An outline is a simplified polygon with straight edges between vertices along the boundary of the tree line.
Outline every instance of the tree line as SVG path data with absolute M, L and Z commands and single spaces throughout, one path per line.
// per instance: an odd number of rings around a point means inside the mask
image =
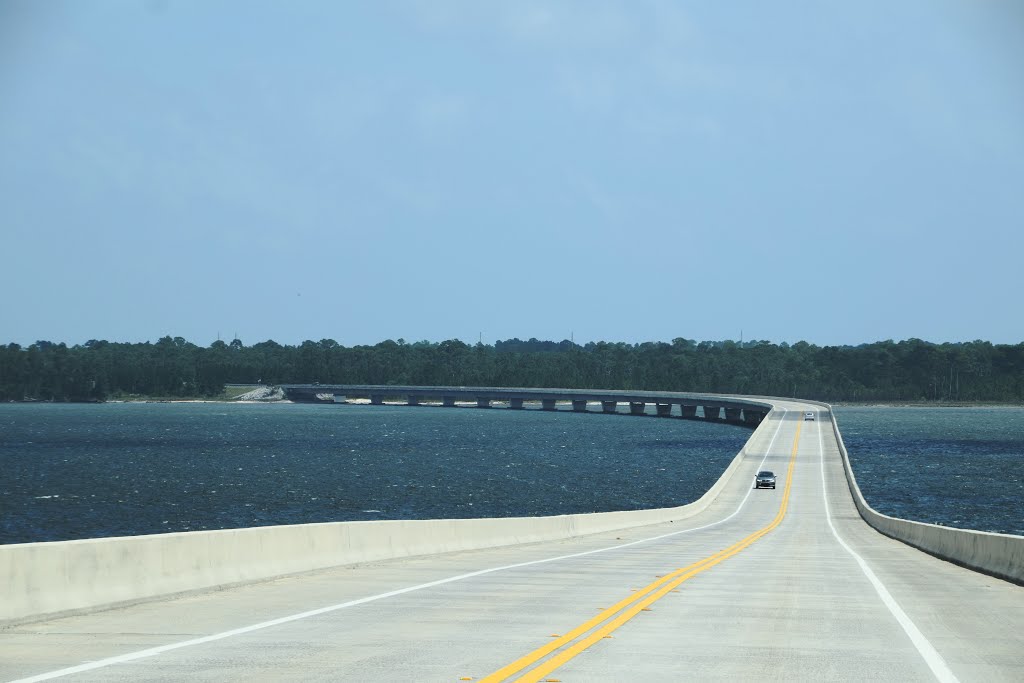
M 715 392 L 796 397 L 829 401 L 1024 402 L 1024 344 L 1000 345 L 982 341 L 937 344 L 915 339 L 848 346 L 818 346 L 804 342 L 794 343 L 675 340 L 634 344 L 615 342 L 574 343 L 515 339 L 471 345 L 458 340 L 408 343 L 402 340 L 348 347 L 329 339 L 285 346 L 270 340 L 247 346 L 237 339 L 202 347 L 178 337 L 166 336 L 153 343 L 122 343 L 92 340 L 80 345 L 39 341 L 26 348 L 14 343 L 0 347 L 0 400 L 89 401 L 135 397 L 209 397 L 222 395 L 224 383 L 259 384 L 313 383 L 539 387 Z

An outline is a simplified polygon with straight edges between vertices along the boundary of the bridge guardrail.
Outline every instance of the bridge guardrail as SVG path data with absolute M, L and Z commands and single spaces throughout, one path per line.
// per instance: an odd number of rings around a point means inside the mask
M 858 485 L 831 405 L 813 401 L 806 401 L 827 407 L 849 487 L 855 504 L 864 521 L 881 533 L 932 555 L 968 568 L 1024 586 L 1024 537 L 1012 535 L 948 527 L 887 516 L 873 509 L 866 501 Z

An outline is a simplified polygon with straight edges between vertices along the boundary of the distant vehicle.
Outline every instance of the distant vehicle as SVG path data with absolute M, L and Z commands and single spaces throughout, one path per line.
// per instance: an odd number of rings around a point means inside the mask
M 815 413 L 811 411 L 805 412 L 804 419 L 806 421 L 814 421 L 815 419 Z
M 761 471 L 756 474 L 755 488 L 769 488 L 776 489 L 776 479 L 775 474 L 771 471 Z

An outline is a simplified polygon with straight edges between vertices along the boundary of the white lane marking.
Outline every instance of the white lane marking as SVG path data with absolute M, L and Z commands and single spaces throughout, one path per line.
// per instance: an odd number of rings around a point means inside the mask
M 720 525 L 737 515 L 742 509 L 749 497 L 752 489 L 748 489 L 747 493 L 734 512 L 719 521 L 702 526 L 678 531 L 614 546 L 538 560 L 524 562 L 472 572 L 341 603 L 210 635 L 115 656 L 12 681 L 9 683 L 34 683 L 146 658 L 174 650 L 203 644 L 239 635 L 392 597 L 492 573 L 590 555 L 625 548 L 639 544 L 655 541 Z M 759 467 L 763 466 L 775 443 L 788 410 L 782 407 L 782 416 Z
M 819 420 L 815 420 L 818 426 L 818 436 L 822 486 L 825 503 L 826 518 L 833 535 L 844 549 L 854 558 L 864 574 L 875 589 L 882 601 L 909 637 L 916 648 L 931 670 L 936 679 L 945 683 L 956 683 L 958 680 L 939 653 L 899 605 L 862 557 L 847 544 L 838 533 L 832 521 L 826 487 L 822 430 Z

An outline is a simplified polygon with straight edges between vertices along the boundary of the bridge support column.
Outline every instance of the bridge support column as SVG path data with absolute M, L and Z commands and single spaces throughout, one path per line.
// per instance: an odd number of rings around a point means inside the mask
M 602 401 L 602 411 L 605 413 L 613 413 L 617 412 L 617 401 Z
M 407 406 L 418 406 L 420 403 L 420 398 L 417 396 L 411 396 L 411 395 L 407 397 Z
M 542 409 L 546 411 L 554 411 L 556 408 L 556 399 L 542 399 L 541 404 L 542 402 Z
M 721 411 L 720 407 L 704 406 L 703 407 L 704 418 L 707 420 L 718 420 L 720 417 Z
M 766 414 L 760 411 L 749 409 L 743 409 L 743 421 L 749 425 L 755 425 L 760 424 Z
M 509 408 L 512 409 L 520 410 L 523 409 L 524 398 L 510 398 Z
M 586 412 L 587 404 L 587 400 L 572 400 L 573 411 L 578 412 Z
M 383 396 L 377 395 L 371 395 L 370 400 L 372 405 L 383 405 Z
M 726 421 L 731 422 L 741 422 L 741 417 L 742 409 L 738 408 L 725 408 L 725 417 Z
M 681 405 L 681 417 L 683 418 L 692 419 L 696 418 L 697 405 Z
M 657 403 L 656 406 L 657 416 L 662 417 L 667 417 L 671 416 L 672 404 Z
M 447 396 L 442 397 L 442 403 L 443 407 L 455 407 L 455 401 L 456 401 L 455 397 Z
M 645 402 L 630 402 L 630 415 L 643 415 L 645 412 Z
M 478 397 L 476 400 L 478 408 L 490 408 L 490 399 Z

